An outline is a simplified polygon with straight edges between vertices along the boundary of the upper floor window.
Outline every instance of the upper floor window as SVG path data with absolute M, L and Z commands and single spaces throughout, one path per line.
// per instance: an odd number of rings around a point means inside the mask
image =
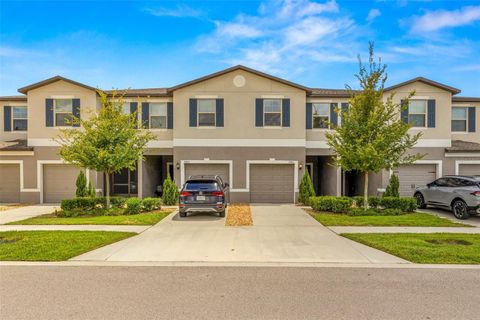
M 201 127 L 203 126 L 208 127 L 215 127 L 216 123 L 216 100 L 214 99 L 199 99 L 197 103 L 198 103 L 197 114 L 198 112 L 198 126 Z
M 27 129 L 28 115 L 26 106 L 15 106 L 11 108 L 13 109 L 12 116 L 12 124 L 13 131 L 26 131 Z
M 312 119 L 313 123 L 312 127 L 315 128 L 328 129 L 329 127 L 329 123 L 330 105 L 327 103 L 313 103 L 312 106 Z
M 264 109 L 264 126 L 281 126 L 282 124 L 282 100 L 280 99 L 265 99 L 264 101 L 263 99 Z
M 452 111 L 451 130 L 454 132 L 466 132 L 467 130 L 467 107 L 452 107 Z
M 54 112 L 55 126 L 72 126 L 73 114 L 73 103 L 72 99 L 55 99 L 53 100 L 54 106 Z
M 150 119 L 149 120 L 150 128 L 155 129 L 163 128 L 163 129 L 167 128 L 167 103 L 150 103 L 149 106 L 150 110 L 149 111 L 149 115 Z
M 425 100 L 410 100 L 409 102 L 408 113 L 408 123 L 414 127 L 426 127 L 427 111 L 427 101 Z

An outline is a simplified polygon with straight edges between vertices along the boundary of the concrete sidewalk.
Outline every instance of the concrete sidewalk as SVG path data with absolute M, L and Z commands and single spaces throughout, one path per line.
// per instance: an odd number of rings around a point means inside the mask
M 4 211 L 0 211 L 0 224 L 4 224 L 16 221 L 18 221 L 34 217 L 41 215 L 48 214 L 60 209 L 59 205 L 31 205 L 29 206 L 20 207 Z
M 480 234 L 480 228 L 460 227 L 344 227 L 338 226 L 340 227 L 330 227 L 328 228 L 338 234 L 345 233 L 457 233 L 476 234 Z
M 182 219 L 174 212 L 154 226 L 136 236 L 84 254 L 72 259 L 76 261 L 167 262 L 210 262 L 243 263 L 261 262 L 270 263 L 367 263 L 409 263 L 404 260 L 339 236 L 320 224 L 301 209 L 292 205 L 251 205 L 254 225 L 250 227 L 224 227 L 225 219 L 207 214 L 196 214 Z
M 110 231 L 131 232 L 140 233 L 146 230 L 152 226 L 149 225 L 143 226 L 121 225 L 0 225 L 0 232 L 5 231 Z

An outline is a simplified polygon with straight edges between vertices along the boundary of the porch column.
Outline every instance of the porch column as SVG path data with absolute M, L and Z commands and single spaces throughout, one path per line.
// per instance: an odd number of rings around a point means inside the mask
M 143 162 L 140 158 L 137 163 L 137 184 L 138 198 L 142 199 L 143 197 Z

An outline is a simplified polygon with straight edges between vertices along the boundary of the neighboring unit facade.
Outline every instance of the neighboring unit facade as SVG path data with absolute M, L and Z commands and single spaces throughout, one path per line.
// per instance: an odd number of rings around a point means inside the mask
M 218 174 L 230 184 L 230 201 L 235 202 L 266 202 L 293 203 L 298 195 L 298 184 L 306 169 L 311 174 L 317 195 L 354 195 L 363 193 L 362 176 L 355 172 L 345 172 L 331 165 L 334 155 L 327 145 L 325 133 L 329 131 L 328 122 L 341 126 L 341 111 L 348 107 L 349 92 L 342 90 L 309 88 L 241 66 L 237 66 L 170 88 L 125 90 L 125 112 L 138 112 L 138 121 L 155 135 L 155 140 L 151 141 L 135 171 L 125 170 L 114 175 L 111 180 L 112 194 L 143 197 L 160 195 L 162 182 L 170 174 L 180 187 L 188 176 L 196 174 Z M 0 97 L 2 120 L 0 124 L 0 202 L 42 203 L 58 201 L 75 195 L 75 181 L 80 169 L 62 162 L 58 155 L 58 145 L 54 139 L 71 115 L 86 118 L 100 106 L 99 97 L 95 88 L 59 76 L 19 89 L 23 96 Z M 401 195 L 412 195 L 416 186 L 423 185 L 444 174 L 480 174 L 480 98 L 456 97 L 460 90 L 423 78 L 417 78 L 386 89 L 386 94 L 394 93 L 397 103 L 415 89 L 408 111 L 398 115 L 413 124 L 412 133 L 422 131 L 422 138 L 412 151 L 425 154 L 424 158 L 413 165 L 396 168 L 401 184 Z M 369 188 L 371 194 L 377 194 L 387 185 L 391 171 L 370 175 Z M 104 194 L 104 174 L 90 171 L 86 175 L 100 194 Z

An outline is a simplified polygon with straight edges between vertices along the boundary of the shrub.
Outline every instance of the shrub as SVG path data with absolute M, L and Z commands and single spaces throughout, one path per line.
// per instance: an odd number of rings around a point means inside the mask
M 85 211 L 92 210 L 96 207 L 97 201 L 95 198 L 87 197 L 76 197 L 78 198 L 69 199 L 65 199 L 61 201 L 61 209 L 65 211 L 70 211 L 78 209 L 84 210 Z
M 350 208 L 348 211 L 348 215 L 351 216 L 393 216 L 406 214 L 407 213 L 399 209 L 380 209 L 370 208 L 366 210 L 362 208 Z
M 388 186 L 387 186 L 384 194 L 382 195 L 385 197 L 394 197 L 398 198 L 400 197 L 399 190 L 399 177 L 394 174 L 392 174 L 390 178 Z
M 80 170 L 80 172 L 76 180 L 76 197 L 84 197 L 88 196 L 87 189 L 87 184 L 86 177 L 83 170 Z
M 128 214 L 137 214 L 141 212 L 142 206 L 142 200 L 138 198 L 129 198 L 126 202 L 126 206 L 125 213 Z
M 96 191 L 91 182 L 89 182 L 87 192 L 87 196 L 92 197 L 96 197 Z
M 321 211 L 340 213 L 347 213 L 349 208 L 353 205 L 353 198 L 344 197 L 326 196 L 322 196 L 320 197 L 312 197 L 311 205 L 314 210 Z
M 155 198 L 152 197 L 148 198 L 144 198 L 142 201 L 142 206 L 143 210 L 148 211 L 150 211 L 160 209 L 161 205 L 161 201 L 160 198 Z
M 175 205 L 178 203 L 179 197 L 179 192 L 177 187 L 174 181 L 171 179 L 169 175 L 167 175 L 167 179 L 164 180 L 163 185 L 163 194 L 162 201 L 164 205 Z
M 110 197 L 110 203 L 112 207 L 123 208 L 124 208 L 128 198 L 116 196 L 114 197 Z M 106 198 L 105 200 L 105 205 L 106 203 Z
M 382 197 L 380 203 L 381 201 L 381 206 L 386 209 L 398 209 L 404 212 L 412 212 L 416 210 L 417 208 L 417 203 L 415 198 L 408 198 L 386 197 Z
M 352 197 L 354 203 L 356 207 L 361 208 L 359 207 L 363 207 L 364 203 L 364 197 L 362 196 L 356 196 Z
M 308 172 L 308 171 L 305 170 L 305 172 L 301 181 L 299 188 L 299 202 L 308 205 L 309 199 L 313 196 L 315 196 L 315 193 L 311 178 Z
M 369 206 L 372 208 L 378 208 L 381 204 L 381 202 L 382 198 L 378 197 L 370 197 L 368 198 Z

